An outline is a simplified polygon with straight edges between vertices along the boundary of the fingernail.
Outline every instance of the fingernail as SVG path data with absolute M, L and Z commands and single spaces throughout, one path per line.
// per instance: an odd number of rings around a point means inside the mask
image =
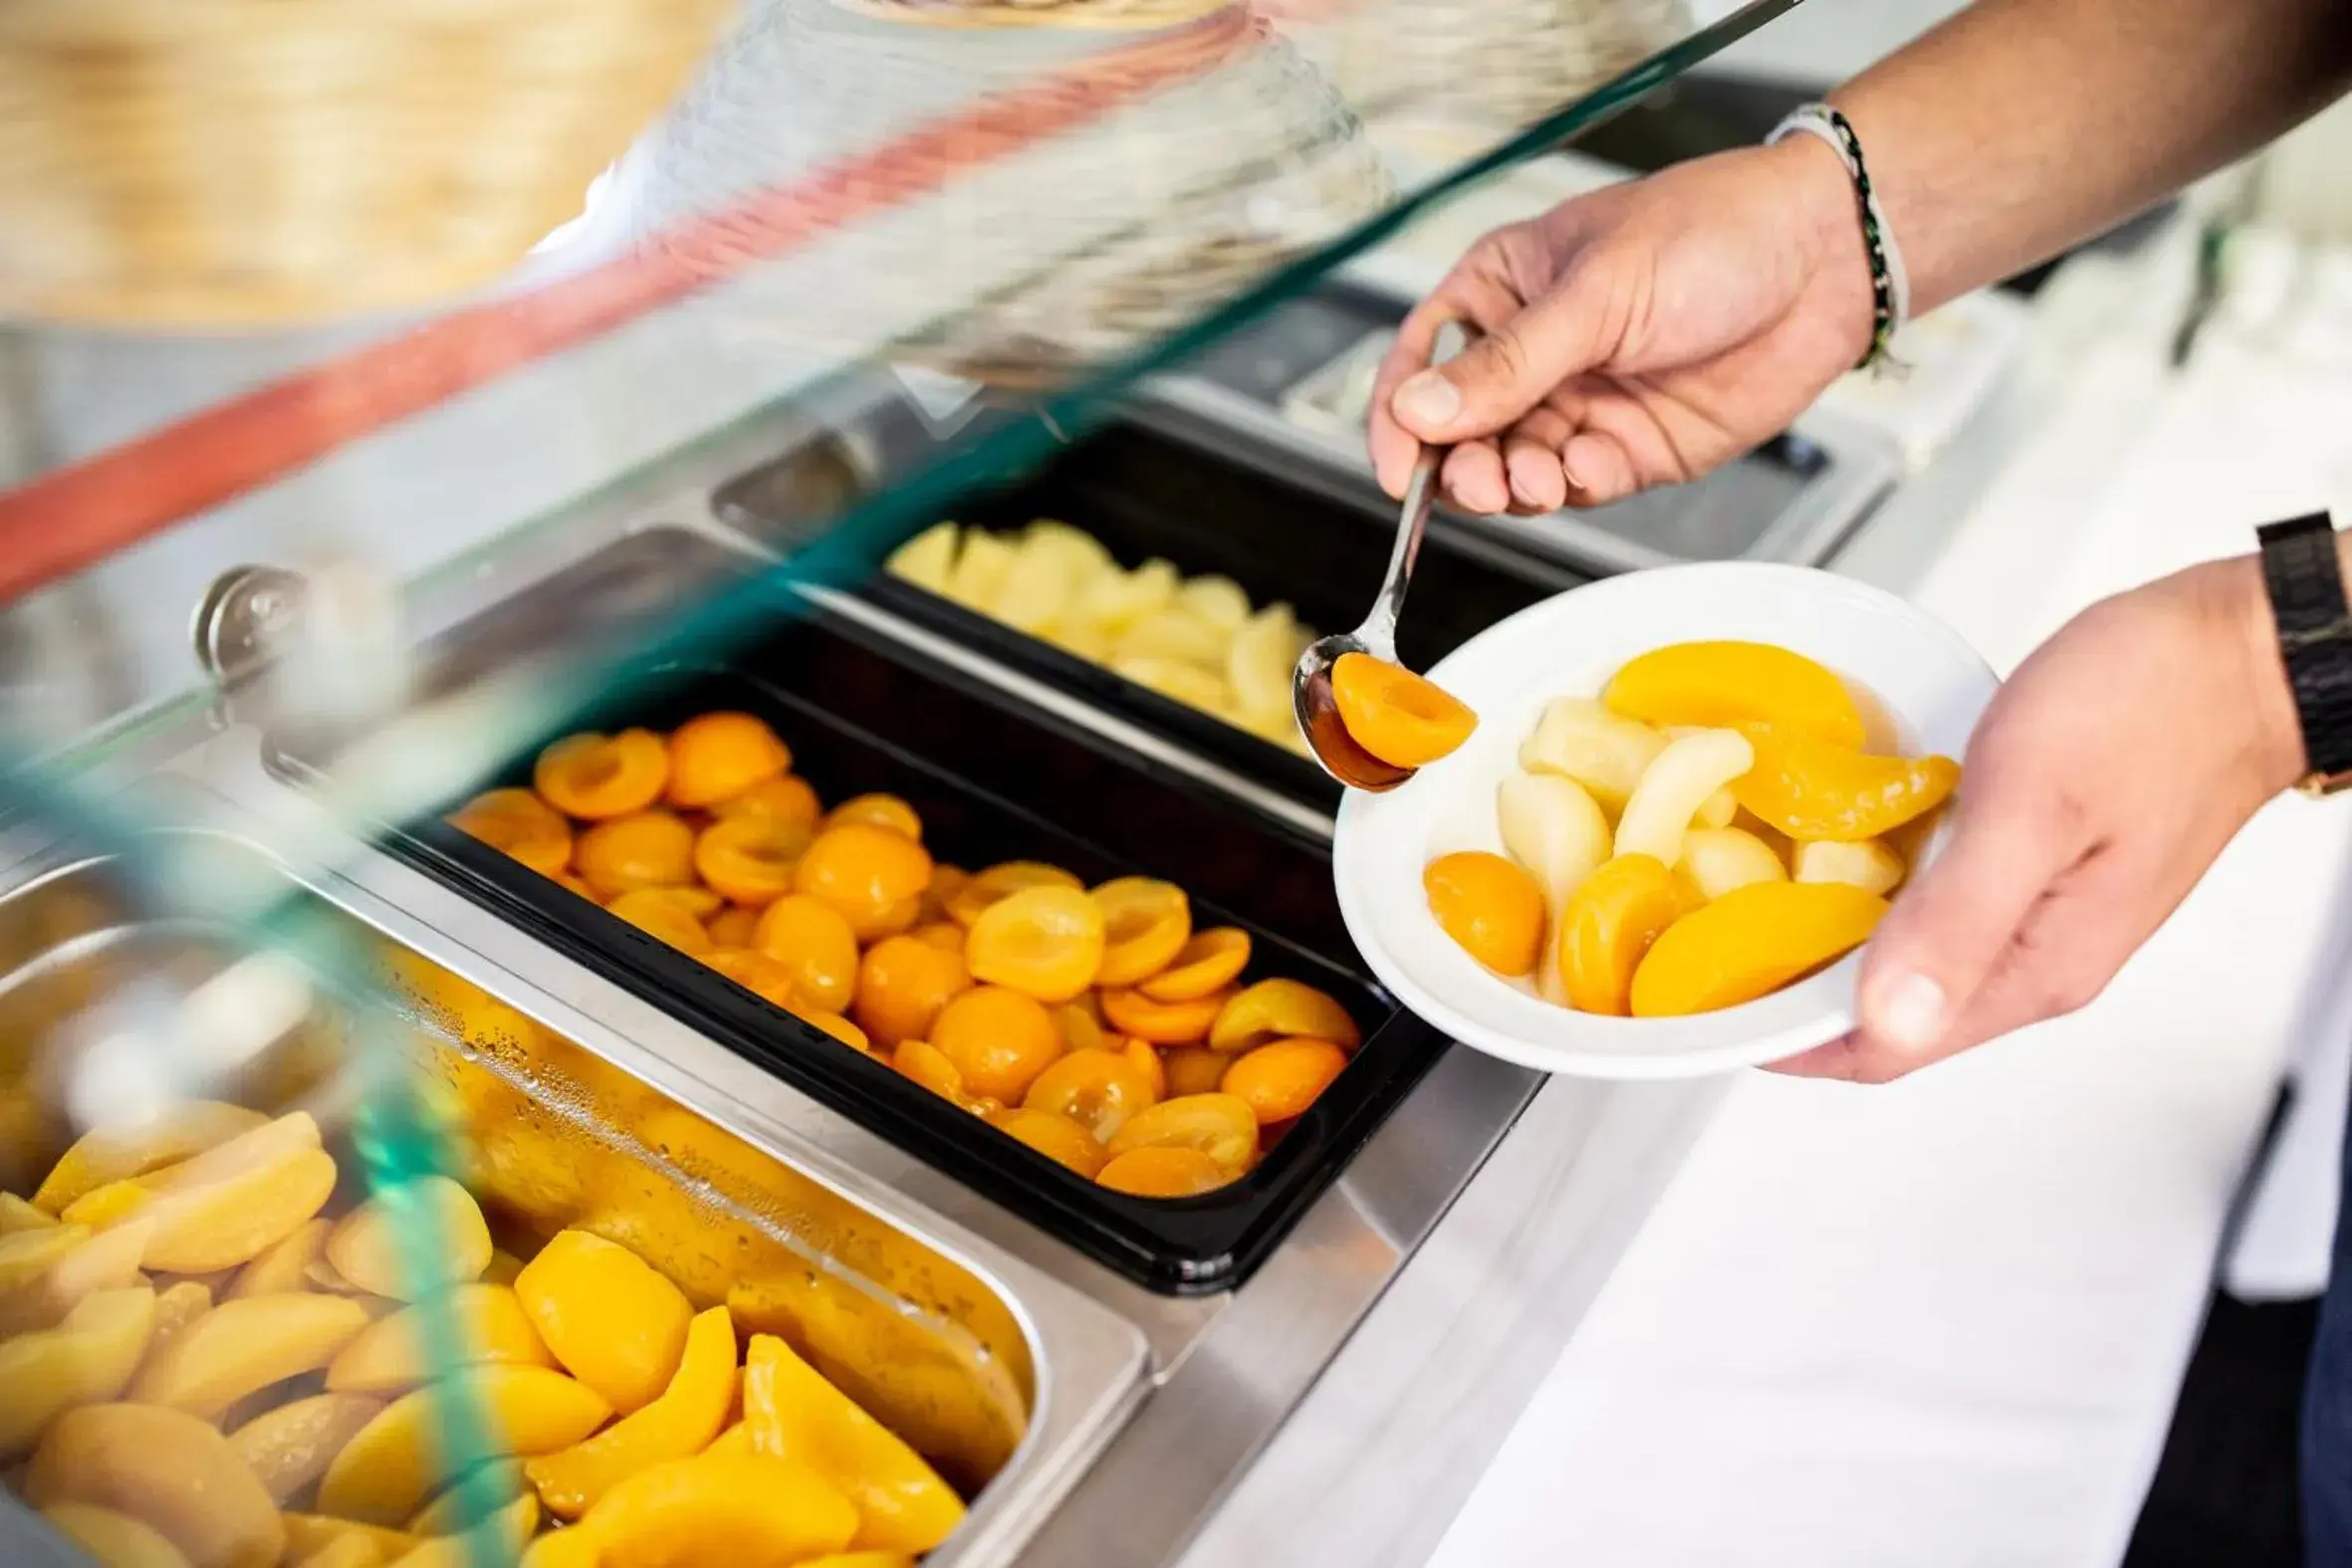
M 1459 390 L 1443 375 L 1433 370 L 1425 370 L 1416 374 L 1403 383 L 1395 396 L 1394 409 L 1402 417 L 1422 426 L 1441 427 L 1450 423 L 1461 413 L 1462 399 Z
M 1917 1052 L 1931 1048 L 1943 1036 L 1946 1020 L 1946 1000 L 1943 990 L 1925 975 L 1914 974 L 1902 977 L 1884 990 L 1876 1018 L 1876 1031 L 1900 1049 Z

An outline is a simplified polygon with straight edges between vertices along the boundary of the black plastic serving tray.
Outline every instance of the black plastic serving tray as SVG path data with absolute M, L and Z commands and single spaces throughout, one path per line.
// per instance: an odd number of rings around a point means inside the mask
M 1156 556 L 1167 560 L 1186 577 L 1218 572 L 1238 581 L 1256 607 L 1286 599 L 1318 633 L 1349 629 L 1360 621 L 1380 586 L 1395 523 L 1218 460 L 1156 432 L 1122 421 L 1077 444 L 1040 472 L 971 499 L 954 514 L 958 522 L 992 532 L 1014 532 L 1041 518 L 1058 519 L 1090 534 L 1129 569 Z M 1332 811 L 1341 789 L 1311 762 L 1232 725 L 884 571 L 857 589 L 868 602 L 1164 736 L 1250 780 Z M 1417 563 L 1413 596 L 1398 630 L 1399 656 L 1410 666 L 1424 669 L 1483 629 L 1537 600 L 1586 580 L 1551 563 L 1514 559 L 1493 547 L 1459 538 L 1434 525 Z M 790 458 L 729 482 L 713 498 L 721 515 L 756 521 L 789 510 L 777 476 L 791 472 Z
M 1288 975 L 1331 992 L 1356 1018 L 1366 1038 L 1346 1069 L 1248 1177 L 1216 1193 L 1178 1202 L 1135 1199 L 1096 1186 L 585 900 L 433 818 L 393 831 L 387 846 L 405 861 L 1130 1278 L 1164 1294 L 1202 1294 L 1230 1288 L 1249 1276 L 1447 1045 L 1445 1039 L 1368 981 L 1337 912 L 1326 847 L 1296 829 L 1168 776 L 869 632 L 814 609 L 724 668 L 669 668 L 566 728 L 671 727 L 700 711 L 743 710 L 765 717 L 793 748 L 796 767 L 828 802 L 873 789 L 899 793 L 919 810 L 935 858 L 972 869 L 1015 857 L 1058 862 L 1091 883 L 1128 873 L 1161 876 L 1188 889 L 1198 925 L 1233 924 L 1251 931 L 1255 952 L 1246 979 Z M 532 760 L 551 736 L 532 737 L 484 786 L 528 783 Z

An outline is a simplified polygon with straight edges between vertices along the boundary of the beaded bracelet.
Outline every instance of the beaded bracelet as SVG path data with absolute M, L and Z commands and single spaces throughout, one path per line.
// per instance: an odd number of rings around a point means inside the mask
M 1793 111 L 1765 139 L 1769 145 L 1797 132 L 1814 135 L 1828 144 L 1844 163 L 1855 188 L 1873 295 L 1873 331 L 1870 344 L 1857 369 L 1899 364 L 1890 352 L 1893 338 L 1909 317 L 1909 285 L 1898 247 L 1873 189 L 1858 136 L 1846 115 L 1830 105 L 1813 103 Z

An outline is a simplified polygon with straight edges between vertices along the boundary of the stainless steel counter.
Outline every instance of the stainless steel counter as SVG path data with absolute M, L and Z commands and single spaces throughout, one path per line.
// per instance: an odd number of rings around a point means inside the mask
M 219 821 L 275 850 L 323 897 L 662 1086 L 744 1138 L 781 1148 L 845 1191 L 900 1211 L 1002 1279 L 1024 1308 L 1062 1314 L 1069 1348 L 1048 1387 L 1092 1390 L 1076 1407 L 1047 1397 L 1036 1440 L 1055 1473 L 1025 1477 L 1016 1506 L 984 1507 L 953 1553 L 958 1565 L 1013 1560 L 1042 1565 L 1417 1564 L 1424 1560 L 1530 1393 L 1566 1344 L 1723 1094 L 1723 1082 L 1626 1086 L 1548 1079 L 1457 1048 L 1441 1059 L 1259 1272 L 1235 1292 L 1196 1300 L 1157 1296 L 1114 1275 L 649 1006 L 353 836 L 312 793 L 264 767 L 258 734 L 235 693 L 217 710 L 161 727 L 117 757 L 116 783 L 143 790 L 168 778 L 173 811 Z M 775 543 L 749 537 L 713 508 L 717 485 L 833 427 L 807 414 L 757 421 L 644 474 L 590 508 L 437 583 L 410 607 L 409 632 L 425 638 L 490 618 L 530 621 L 535 588 L 655 527 L 683 528 L 751 560 Z M 1812 541 L 1846 540 L 1832 563 L 1899 590 L 1916 580 L 2005 440 L 1998 419 L 1873 513 L 1894 466 L 1856 438 L 1861 489 L 1838 492 L 1851 513 Z M 834 606 L 1218 789 L 1252 787 L 1170 744 L 862 606 Z M 857 462 L 889 463 L 889 424 L 849 417 Z M 1258 798 L 1307 832 L 1330 824 L 1303 806 Z M 1115 1370 L 1131 1338 L 1141 1379 L 1125 1391 Z M 631 590 L 657 601 L 659 581 Z

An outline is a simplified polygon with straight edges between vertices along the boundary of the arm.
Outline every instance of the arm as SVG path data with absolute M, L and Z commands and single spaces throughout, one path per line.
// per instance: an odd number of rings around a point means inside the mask
M 1421 441 L 1451 444 L 1444 483 L 1455 505 L 1486 513 L 1599 504 L 1706 472 L 1780 430 L 1856 359 L 1870 338 L 1870 285 L 1853 193 L 1839 158 L 1812 137 L 1697 160 L 1577 199 L 1485 237 L 1405 323 L 1376 389 L 1369 447 L 1383 485 L 1400 495 Z M 2030 265 L 2290 127 L 2352 83 L 2352 0 L 1984 0 L 1833 95 L 1856 127 L 1921 311 Z M 1481 338 L 1442 370 L 1423 371 L 1437 328 L 1448 319 L 1477 327 Z
M 1918 312 L 2029 267 L 2286 131 L 2352 86 L 2352 6 L 2331 0 L 1982 0 L 1831 96 L 1862 137 L 1875 186 L 1904 252 Z

